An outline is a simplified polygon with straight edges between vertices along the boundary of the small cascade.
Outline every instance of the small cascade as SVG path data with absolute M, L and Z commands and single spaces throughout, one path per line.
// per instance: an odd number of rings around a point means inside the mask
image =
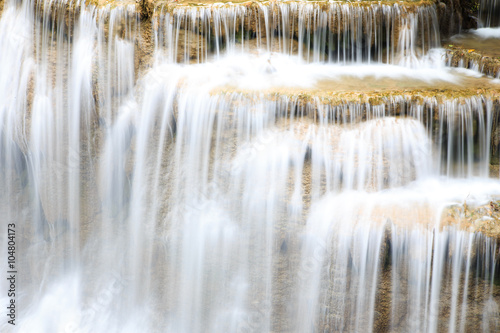
M 490 27 L 496 27 L 500 26 L 500 3 L 495 0 L 481 0 L 479 4 L 479 26 L 487 28 Z
M 1 332 L 467 332 L 479 329 L 489 333 L 500 329 L 499 207 L 500 95 L 496 81 L 471 71 L 448 68 L 441 49 L 436 8 L 432 2 L 323 2 L 279 1 L 202 5 L 166 4 L 162 2 L 26 1 L 7 0 L 0 19 L 0 172 L 0 215 L 16 229 L 16 326 L 0 321 Z M 8 248 L 7 231 L 3 228 L 0 247 Z M 9 305 L 10 299 L 3 294 L 0 301 Z M 4 278 L 0 290 L 9 290 Z
M 161 7 L 155 14 L 153 23 L 157 48 L 158 54 L 170 62 L 191 63 L 205 63 L 213 54 L 218 58 L 222 53 L 255 51 L 276 52 L 298 56 L 306 62 L 336 62 L 340 63 L 357 62 L 375 62 L 394 63 L 400 61 L 401 56 L 422 56 L 428 49 L 439 46 L 439 38 L 436 11 L 433 5 L 416 6 L 410 3 L 405 5 L 394 4 L 390 5 L 375 3 L 344 3 L 340 2 L 322 3 L 288 2 L 273 1 L 261 3 L 259 2 L 248 5 L 216 5 L 208 7 Z
M 484 293 L 486 299 L 494 297 L 489 286 L 491 271 L 495 269 L 495 259 L 483 257 L 487 253 L 496 253 L 496 246 L 483 237 L 454 229 L 428 230 L 421 224 L 415 228 L 407 228 L 417 221 L 427 220 L 432 223 L 434 208 L 421 206 L 422 200 L 413 201 L 404 193 L 397 191 L 380 194 L 362 194 L 353 192 L 327 196 L 320 201 L 309 218 L 305 235 L 297 285 L 297 305 L 292 317 L 299 332 L 317 329 L 321 331 L 387 331 L 391 329 L 399 331 L 467 331 L 478 325 L 468 322 L 468 312 L 473 307 L 487 316 L 498 317 L 494 307 L 490 310 L 488 301 L 478 305 L 472 304 L 465 295 L 469 293 Z M 491 320 L 486 319 L 484 323 L 486 330 L 492 329 Z M 442 307 L 442 298 L 448 298 L 447 307 Z M 485 265 L 478 269 L 478 260 Z

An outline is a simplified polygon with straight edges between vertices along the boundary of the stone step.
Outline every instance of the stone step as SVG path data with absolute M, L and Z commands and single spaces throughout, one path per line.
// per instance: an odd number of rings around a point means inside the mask
M 443 43 L 443 47 L 447 49 L 448 65 L 455 67 L 472 69 L 486 75 L 496 78 L 500 78 L 500 29 L 496 36 L 484 37 L 477 36 L 481 34 L 476 31 L 455 36 Z

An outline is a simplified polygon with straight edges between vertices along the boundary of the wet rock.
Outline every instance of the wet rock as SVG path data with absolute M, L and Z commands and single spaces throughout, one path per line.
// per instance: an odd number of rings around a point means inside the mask
M 286 254 L 288 250 L 287 240 L 283 240 L 280 247 L 280 253 L 282 254 Z
M 176 47 L 173 54 L 176 55 L 176 59 L 178 63 L 200 62 L 203 58 L 204 60 L 207 48 L 210 48 L 206 39 L 201 35 L 193 32 L 189 30 L 179 30 L 177 35 L 173 36 L 175 41 L 174 44 Z
M 446 46 L 447 50 L 447 54 L 448 62 L 451 66 L 456 67 L 460 67 L 464 68 L 475 69 L 486 75 L 493 77 L 500 77 L 500 59 L 495 58 L 487 56 L 483 56 L 480 51 L 472 49 L 467 49 L 450 44 Z
M 459 205 L 454 205 L 444 210 L 442 217 L 442 226 L 457 226 L 461 229 L 471 232 L 479 232 L 494 239 L 500 240 L 500 201 L 490 201 L 490 203 L 479 206 L 470 206 L 465 202 Z
M 437 11 L 439 20 L 440 32 L 442 37 L 446 38 L 458 33 L 465 29 L 469 29 L 477 27 L 477 23 L 473 15 L 475 15 L 473 9 L 477 0 L 437 0 Z

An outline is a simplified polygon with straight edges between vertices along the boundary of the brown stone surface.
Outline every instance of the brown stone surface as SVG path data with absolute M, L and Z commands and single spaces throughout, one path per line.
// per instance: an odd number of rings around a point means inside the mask
M 489 237 L 494 238 L 500 241 L 500 200 L 493 200 L 484 205 L 478 206 L 469 206 L 466 201 L 460 205 L 454 205 L 450 207 L 443 212 L 442 221 L 442 226 L 453 226 L 457 225 L 462 229 L 471 232 L 479 232 Z

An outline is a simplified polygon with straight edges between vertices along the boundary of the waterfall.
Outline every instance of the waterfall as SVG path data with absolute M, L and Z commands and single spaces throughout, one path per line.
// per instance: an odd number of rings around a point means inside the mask
M 500 4 L 495 0 L 481 0 L 479 4 L 479 25 L 482 27 L 496 27 L 500 25 Z
M 317 3 L 295 2 L 254 3 L 250 6 L 240 5 L 225 5 L 201 8 L 193 7 L 161 7 L 154 17 L 153 23 L 158 54 L 170 62 L 205 62 L 212 52 L 216 57 L 227 52 L 244 52 L 256 46 L 270 52 L 277 52 L 287 54 L 296 54 L 307 62 L 385 62 L 392 63 L 396 61 L 398 45 L 401 51 L 422 55 L 424 51 L 439 45 L 436 11 L 434 6 L 407 6 L 378 4 Z
M 500 190 L 498 163 L 500 141 L 498 84 L 473 72 L 449 68 L 441 48 L 436 7 L 430 1 L 408 3 L 267 1 L 232 4 L 192 5 L 156 2 L 7 0 L 0 16 L 0 215 L 4 218 L 0 247 L 9 249 L 9 225 L 15 225 L 16 297 L 2 293 L 2 332 L 439 332 L 497 331 L 500 327 L 498 219 Z M 8 322 L 11 299 L 16 301 L 15 326 Z M 1 292 L 13 287 L 6 279 L 1 279 Z

